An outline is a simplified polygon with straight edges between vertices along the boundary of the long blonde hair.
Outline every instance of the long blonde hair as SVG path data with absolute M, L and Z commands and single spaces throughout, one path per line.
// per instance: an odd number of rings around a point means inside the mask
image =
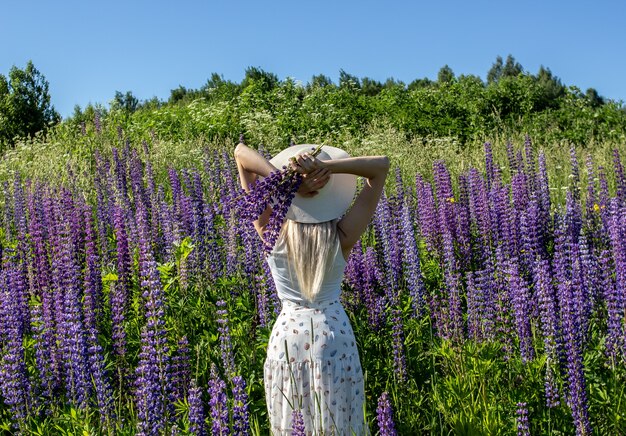
M 339 249 L 339 241 L 337 231 L 337 219 L 320 223 L 301 223 L 290 220 L 286 220 L 282 227 L 278 242 L 284 242 L 286 246 L 290 268 L 290 273 L 294 271 L 300 288 L 304 297 L 309 301 L 313 301 L 320 290 L 324 275 Z

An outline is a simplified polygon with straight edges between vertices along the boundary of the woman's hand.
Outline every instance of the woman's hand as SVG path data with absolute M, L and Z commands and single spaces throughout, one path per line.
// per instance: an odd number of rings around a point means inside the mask
M 309 174 L 316 170 L 324 168 L 324 163 L 315 157 L 308 153 L 303 153 L 291 159 L 292 168 L 297 172 L 304 175 Z
M 312 197 L 318 194 L 320 189 L 322 189 L 328 182 L 330 178 L 331 173 L 328 169 L 320 168 L 308 173 L 302 175 L 303 180 L 297 192 L 300 195 L 304 197 Z

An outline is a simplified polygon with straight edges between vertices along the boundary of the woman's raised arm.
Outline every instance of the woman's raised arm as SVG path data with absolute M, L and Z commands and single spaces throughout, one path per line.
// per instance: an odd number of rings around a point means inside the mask
M 259 153 L 242 143 L 240 143 L 235 147 L 234 155 L 237 165 L 241 184 L 244 190 L 248 192 L 253 184 L 259 176 L 265 177 L 277 169 L 272 164 Z M 258 234 L 262 237 L 264 229 L 268 222 L 272 211 L 272 209 L 269 205 L 253 223 Z
M 355 157 L 325 161 L 321 161 L 306 154 L 297 158 L 297 163 L 307 170 L 322 168 L 328 169 L 332 173 L 348 173 L 367 178 L 365 185 L 352 206 L 338 223 L 339 237 L 342 250 L 345 258 L 368 225 L 375 211 L 383 190 L 390 165 L 388 156 L 371 156 Z

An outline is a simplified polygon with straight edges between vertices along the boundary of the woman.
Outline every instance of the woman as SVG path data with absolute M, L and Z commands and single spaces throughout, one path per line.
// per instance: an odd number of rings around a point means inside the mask
M 341 282 L 349 253 L 368 225 L 379 201 L 389 168 L 389 159 L 385 156 L 350 157 L 342 150 L 325 145 L 317 158 L 308 153 L 314 146 L 304 145 L 288 147 L 270 161 L 243 144 L 239 144 L 234 152 L 242 185 L 247 191 L 258 176 L 265 176 L 284 165 L 290 165 L 303 176 L 303 182 L 294 199 L 273 250 L 267 258 L 283 308 L 271 332 L 264 369 L 264 383 L 272 434 L 291 434 L 294 424 L 301 416 L 307 434 L 359 435 L 369 433 L 364 418 L 364 395 L 363 376 L 354 336 L 349 320 L 339 300 Z M 253 224 L 261 238 L 272 211 L 269 206 Z M 355 200 L 356 176 L 366 177 L 367 181 Z

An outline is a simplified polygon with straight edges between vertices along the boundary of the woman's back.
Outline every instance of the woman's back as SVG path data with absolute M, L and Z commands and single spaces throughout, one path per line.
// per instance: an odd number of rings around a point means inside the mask
M 279 241 L 267 259 L 276 287 L 278 296 L 281 301 L 286 300 L 302 304 L 308 302 L 299 286 L 296 272 L 290 266 L 289 258 L 287 250 L 287 244 L 283 241 Z M 347 263 L 343 256 L 338 243 L 335 249 L 331 250 L 331 257 L 325 263 L 325 259 L 317 258 L 313 258 L 309 260 L 309 266 L 313 268 L 322 268 L 326 267 L 320 289 L 313 301 L 314 303 L 327 302 L 339 299 L 341 283 L 343 279 L 344 270 Z
M 339 299 L 341 284 L 346 263 L 338 243 L 331 253 L 319 292 L 312 301 L 306 300 L 301 292 L 295 272 L 290 270 L 286 243 L 279 243 L 267 259 L 283 306 L 271 332 L 264 369 L 265 390 L 273 434 L 291 434 L 293 411 L 301 413 L 307 430 L 315 434 L 358 435 L 367 434 L 363 411 L 364 398 L 364 381 L 355 338 L 349 319 Z M 310 259 L 312 267 L 324 268 L 324 259 Z

